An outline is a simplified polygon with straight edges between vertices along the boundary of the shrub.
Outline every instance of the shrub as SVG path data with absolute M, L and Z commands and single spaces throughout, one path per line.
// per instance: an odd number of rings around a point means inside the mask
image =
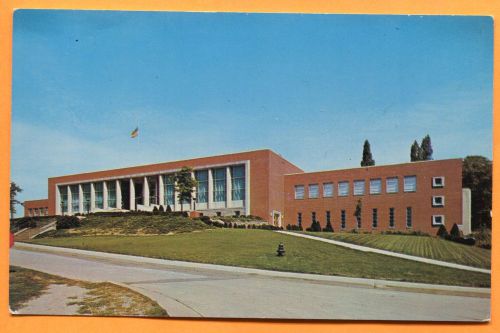
M 56 222 L 56 229 L 68 229 L 73 228 L 80 227 L 81 224 L 79 219 L 75 216 L 58 216 Z
M 172 209 L 170 205 L 167 205 L 166 212 L 168 213 L 172 213 Z
M 437 236 L 441 238 L 445 238 L 448 237 L 448 233 L 445 226 L 443 225 L 441 225 L 438 230 L 437 235 Z
M 308 231 L 317 232 L 321 232 L 321 227 L 320 222 L 316 220 L 317 221 L 313 221 Z
M 160 205 L 159 211 L 160 213 L 164 213 L 165 211 L 163 205 Z
M 159 208 L 158 210 L 157 206 L 154 207 L 152 212 L 154 213 L 158 213 L 159 212 Z
M 334 230 L 332 226 L 330 221 L 328 221 L 325 228 L 324 227 L 322 231 L 325 232 L 334 232 Z
M 460 238 L 461 237 L 461 233 L 457 224 L 455 224 L 457 223 L 453 224 L 452 229 L 450 231 L 450 236 L 452 240 L 456 238 Z

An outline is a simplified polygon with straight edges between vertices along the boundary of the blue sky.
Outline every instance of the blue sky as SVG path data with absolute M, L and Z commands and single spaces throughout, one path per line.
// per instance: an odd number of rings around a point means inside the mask
M 359 166 L 364 139 L 369 139 L 376 164 L 408 162 L 411 142 L 431 134 L 435 159 L 462 157 L 477 154 L 492 157 L 492 19 L 487 17 L 258 14 L 19 10 L 14 17 L 12 132 L 12 179 L 24 189 L 20 200 L 47 197 L 47 178 L 51 176 L 264 148 L 270 148 L 307 171 L 354 167 Z M 138 125 L 140 129 L 139 138 L 130 140 L 129 134 Z

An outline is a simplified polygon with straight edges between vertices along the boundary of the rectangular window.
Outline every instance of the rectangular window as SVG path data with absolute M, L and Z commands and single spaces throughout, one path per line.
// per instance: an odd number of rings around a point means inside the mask
M 296 185 L 295 188 L 295 199 L 304 199 L 304 186 L 302 185 Z
M 84 212 L 89 213 L 91 209 L 91 188 L 90 183 L 86 183 L 88 184 L 82 184 L 83 198 L 83 206 Z
M 395 226 L 395 209 L 391 207 L 390 209 L 389 207 L 389 226 L 390 228 L 394 228 Z
M 371 179 L 370 182 L 370 194 L 380 194 L 381 192 L 381 179 Z
M 435 188 L 440 188 L 444 187 L 445 183 L 445 178 L 444 176 L 441 176 L 437 177 L 433 177 L 432 180 L 432 187 Z
M 77 185 L 73 185 L 70 187 L 71 193 L 71 201 L 72 213 L 77 214 L 75 213 L 79 213 L 79 186 Z
M 95 207 L 101 209 L 103 208 L 103 183 L 101 182 L 97 182 L 99 183 L 94 183 L 95 199 Z
M 338 183 L 338 195 L 341 196 L 348 196 L 349 192 L 349 182 L 345 181 L 343 181 Z
M 147 179 L 149 191 L 149 199 L 150 205 L 154 205 L 158 204 L 157 199 L 157 178 L 155 177 L 149 177 L 145 178 Z
M 245 200 L 245 168 L 244 164 L 239 166 L 235 166 L 231 167 L 232 191 L 232 200 L 235 201 Z
M 331 215 L 330 211 L 326 211 L 326 223 L 331 223 Z
M 346 212 L 345 210 L 341 210 L 341 229 L 345 229 L 346 227 Z
M 312 212 L 311 216 L 312 218 L 312 222 L 316 222 L 316 212 Z
M 433 215 L 432 218 L 432 225 L 435 226 L 444 225 L 445 220 L 444 215 Z
M 318 198 L 319 196 L 319 188 L 318 184 L 310 184 L 309 187 L 309 198 Z
M 323 197 L 333 197 L 333 183 L 324 183 L 323 186 Z
M 372 211 L 372 226 L 373 228 L 377 228 L 378 226 L 378 210 L 377 208 L 373 208 Z
M 297 226 L 301 227 L 302 225 L 302 214 L 300 211 L 297 215 Z
M 28 214 L 31 218 L 33 215 L 33 210 L 31 207 L 29 210 L 29 214 Z
M 445 201 L 444 196 L 433 196 L 432 199 L 432 206 L 435 207 L 444 207 Z
M 353 190 L 353 194 L 356 195 L 364 195 L 365 191 L 365 181 L 363 180 L 355 180 L 354 183 Z
M 116 182 L 114 181 L 109 181 L 105 184 L 107 185 L 108 199 L 108 208 L 115 208 L 117 207 L 116 194 Z
M 60 195 L 61 207 L 61 211 L 63 214 L 68 212 L 68 195 L 67 186 L 61 186 L 63 187 L 59 187 Z
M 356 216 L 357 229 L 358 228 L 359 230 L 362 226 L 362 220 L 360 215 L 358 216 Z
M 174 210 L 175 198 L 175 180 L 174 175 L 163 175 L 164 179 L 164 205 L 169 206 L 170 206 L 172 210 Z
M 224 168 L 220 168 L 216 169 L 213 169 L 213 189 L 214 187 L 213 194 L 214 202 L 222 202 L 226 201 L 226 169 Z
M 386 178 L 386 192 L 389 193 L 397 193 L 399 189 L 398 188 L 398 178 L 396 177 Z
M 207 203 L 208 201 L 208 170 L 200 170 L 195 172 L 195 178 L 197 182 L 197 202 L 200 203 Z
M 407 207 L 406 210 L 406 224 L 407 228 L 411 228 L 412 226 L 412 207 Z
M 416 190 L 416 176 L 405 176 L 404 179 L 404 192 L 415 192 Z

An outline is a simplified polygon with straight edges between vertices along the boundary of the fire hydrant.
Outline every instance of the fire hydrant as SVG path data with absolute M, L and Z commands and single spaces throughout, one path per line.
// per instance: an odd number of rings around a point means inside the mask
M 277 252 L 277 256 L 284 256 L 285 252 L 284 245 L 285 244 L 281 243 L 278 246 Z

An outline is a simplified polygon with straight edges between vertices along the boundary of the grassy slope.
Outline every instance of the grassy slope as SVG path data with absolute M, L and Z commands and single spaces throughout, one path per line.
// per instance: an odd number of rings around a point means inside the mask
M 432 237 L 403 235 L 360 234 L 348 233 L 307 232 L 309 235 L 331 239 L 365 246 L 385 250 L 428 258 L 483 268 L 490 268 L 491 262 L 491 251 L 477 247 L 461 244 Z
M 69 230 L 58 230 L 54 232 L 48 233 L 43 237 L 50 236 L 85 235 L 120 235 L 143 234 L 161 234 L 191 232 L 211 228 L 203 222 L 180 216 L 162 215 L 130 214 L 126 214 L 119 216 L 107 215 L 88 215 L 82 222 L 82 227 Z
M 41 296 L 50 285 L 55 284 L 62 284 L 72 286 L 78 286 L 88 290 L 87 296 L 82 300 L 68 303 L 68 305 L 75 304 L 79 305 L 78 314 L 109 316 L 168 316 L 165 310 L 160 307 L 157 303 L 142 295 L 136 292 L 120 286 L 109 283 L 93 283 L 63 278 L 61 277 L 19 267 L 11 266 L 9 280 L 9 302 L 12 310 L 17 310 L 21 308 L 30 300 Z
M 469 286 L 490 286 L 490 275 L 425 264 L 377 254 L 365 253 L 321 242 L 260 230 L 215 229 L 202 232 L 171 235 L 143 237 L 113 236 L 50 238 L 35 240 L 34 243 L 151 257 L 257 268 L 275 270 L 355 277 Z M 276 250 L 279 242 L 284 242 L 286 251 L 285 257 L 276 257 Z

